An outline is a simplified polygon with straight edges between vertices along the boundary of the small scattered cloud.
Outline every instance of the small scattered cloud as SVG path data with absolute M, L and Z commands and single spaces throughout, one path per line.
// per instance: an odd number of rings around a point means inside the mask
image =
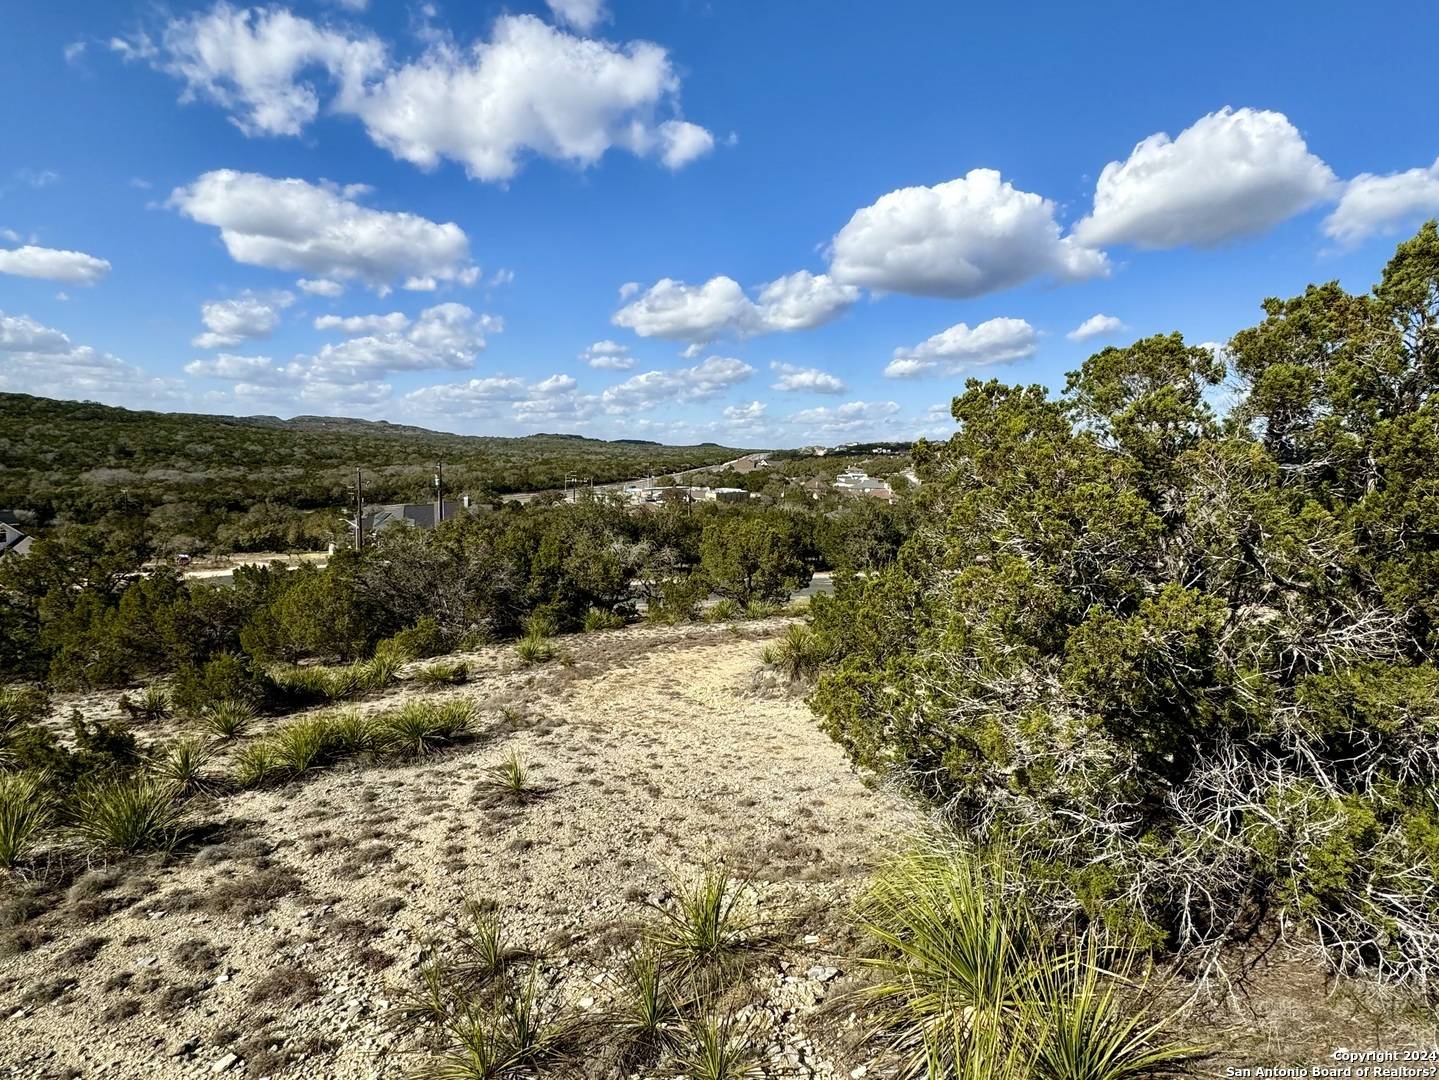
M 839 378 L 818 368 L 798 366 L 783 362 L 771 362 L 770 368 L 780 377 L 770 388 L 785 392 L 808 392 L 828 394 L 838 394 L 846 392 L 846 386 Z
M 0 249 L 0 273 L 55 281 L 73 285 L 92 285 L 103 279 L 112 267 L 107 260 L 78 251 L 53 249 L 32 245 L 26 245 L 12 249 Z
M 623 371 L 632 369 L 636 362 L 626 345 L 607 339 L 592 343 L 579 355 L 579 359 L 592 368 L 603 370 Z
M 859 300 L 859 289 L 837 283 L 827 275 L 799 271 L 759 286 L 756 300 L 750 298 L 736 280 L 720 274 L 695 287 L 671 278 L 663 278 L 642 293 L 633 283 L 622 288 L 621 297 L 635 297 L 612 317 L 613 324 L 631 329 L 641 337 L 658 337 L 703 345 L 721 337 L 745 338 L 772 332 L 788 332 L 809 329 L 835 319 Z
M 1322 224 L 1325 235 L 1344 246 L 1352 246 L 1374 235 L 1388 235 L 1413 226 L 1423 218 L 1439 214 L 1439 160 L 1427 167 L 1385 174 L 1362 173 L 1346 183 L 1337 205 Z
M 1080 342 L 1100 337 L 1112 336 L 1127 329 L 1124 323 L 1115 316 L 1103 314 L 1094 314 L 1065 336 L 1070 340 Z
M 961 322 L 934 335 L 914 347 L 896 349 L 883 374 L 889 378 L 913 378 L 935 373 L 953 374 L 984 366 L 1023 359 L 1033 355 L 1038 350 L 1039 334 L 1026 320 L 1014 318 L 995 318 L 971 327 Z
M 268 338 L 281 321 L 281 312 L 294 302 L 293 294 L 285 292 L 263 294 L 247 291 L 232 299 L 208 301 L 202 305 L 201 318 L 206 330 L 191 340 L 192 346 L 206 349 L 234 347 L 248 340 L 262 340 Z

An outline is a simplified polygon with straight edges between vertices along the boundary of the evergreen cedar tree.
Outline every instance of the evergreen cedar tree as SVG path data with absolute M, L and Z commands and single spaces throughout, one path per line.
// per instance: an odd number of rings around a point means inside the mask
M 970 380 L 952 407 L 958 430 L 948 441 L 915 448 L 922 485 L 915 529 L 891 564 L 815 603 L 816 648 L 828 661 L 812 701 L 831 734 L 859 763 L 899 776 L 973 835 L 1011 849 L 1055 908 L 1205 956 L 1261 924 L 1308 928 L 1327 946 L 1336 965 L 1430 986 L 1439 963 L 1439 681 L 1433 663 L 1439 640 L 1439 241 L 1433 221 L 1400 246 L 1371 293 L 1352 296 L 1334 283 L 1263 303 L 1264 318 L 1217 354 L 1170 334 L 1095 353 L 1052 400 L 1043 389 Z

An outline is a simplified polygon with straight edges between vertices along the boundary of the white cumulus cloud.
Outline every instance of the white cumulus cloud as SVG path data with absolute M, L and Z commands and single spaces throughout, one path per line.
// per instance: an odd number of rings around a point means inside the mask
M 883 291 L 952 298 L 977 296 L 1041 277 L 1068 282 L 1108 273 L 1106 255 L 1063 235 L 1055 216 L 1055 203 L 1036 194 L 1020 191 L 991 169 L 974 169 L 964 177 L 929 187 L 908 187 L 891 192 L 856 213 L 832 240 L 830 274 L 836 281 Z
M 281 321 L 281 312 L 293 302 L 294 296 L 287 292 L 264 294 L 248 292 L 231 299 L 205 302 L 202 306 L 201 319 L 207 330 L 192 339 L 191 345 L 201 348 L 226 348 L 238 345 L 245 341 L 268 338 Z
M 756 369 L 737 358 L 713 356 L 694 366 L 667 370 L 655 370 L 636 375 L 602 392 L 601 400 L 606 410 L 615 413 L 639 411 L 670 403 L 682 403 L 706 400 L 749 378 Z
M 786 421 L 811 438 L 835 435 L 851 435 L 864 432 L 877 435 L 890 425 L 894 417 L 902 411 L 895 401 L 872 402 L 852 401 L 833 407 L 826 406 L 803 410 L 790 414 Z
M 547 5 L 556 19 L 571 26 L 584 33 L 590 32 L 608 16 L 602 0 L 546 0 Z
M 771 370 L 780 376 L 772 385 L 772 389 L 789 392 L 811 392 L 831 394 L 845 393 L 845 384 L 837 377 L 820 369 L 811 367 L 800 367 L 786 362 L 771 362 Z
M 620 371 L 633 369 L 636 360 L 630 355 L 628 346 L 606 339 L 591 344 L 578 357 L 589 366 L 596 369 Z
M 320 316 L 315 319 L 313 324 L 316 329 L 324 331 L 335 330 L 348 335 L 391 333 L 403 332 L 410 324 L 409 318 L 401 312 L 392 312 L 384 315 L 377 314 L 345 317 L 330 315 Z
M 160 379 L 113 355 L 85 345 L 77 345 L 62 331 L 46 326 L 26 315 L 8 315 L 0 310 L 0 391 L 73 399 L 96 400 L 153 407 L 156 402 L 176 400 L 178 389 L 172 380 Z
M 77 285 L 92 285 L 102 279 L 112 267 L 107 260 L 77 251 L 53 249 L 31 245 L 25 245 L 14 249 L 0 249 L 0 273 L 55 281 Z
M 1095 314 L 1084 321 L 1077 327 L 1066 335 L 1069 340 L 1076 341 L 1084 341 L 1103 336 L 1111 336 L 1126 329 L 1125 324 L 1117 317 L 1105 314 Z
M 1072 230 L 1078 241 L 1094 246 L 1123 243 L 1146 249 L 1164 249 L 1186 245 L 1210 247 L 1264 230 L 1329 198 L 1337 181 L 1328 165 L 1310 152 L 1303 138 L 1286 116 L 1275 111 L 1225 108 L 1203 117 L 1173 139 L 1161 131 L 1142 140 L 1125 161 L 1106 164 L 1097 182 L 1092 212 Z
M 813 328 L 839 316 L 859 299 L 859 289 L 837 283 L 827 275 L 799 271 L 759 286 L 757 300 L 752 300 L 736 280 L 720 274 L 697 286 L 665 277 L 635 297 L 636 290 L 622 291 L 622 297 L 635 296 L 611 318 L 615 325 L 629 328 L 642 337 L 657 337 L 703 344 L 722 336 L 743 338 L 770 332 L 787 332 Z
M 896 349 L 884 373 L 887 378 L 919 377 L 936 371 L 951 374 L 987 365 L 1027 358 L 1037 352 L 1039 334 L 1026 320 L 1014 318 L 995 318 L 971 327 L 961 322 L 934 335 L 914 347 Z
M 314 275 L 330 282 L 358 279 L 374 287 L 388 287 L 392 282 L 417 276 L 467 284 L 473 282 L 477 271 L 470 261 L 468 239 L 458 225 L 433 221 L 411 213 L 375 210 L 355 201 L 367 188 L 271 177 L 225 169 L 205 173 L 192 184 L 175 189 L 168 204 L 193 220 L 217 227 L 229 255 L 239 263 Z
M 297 287 L 302 291 L 308 294 L 330 298 L 337 298 L 345 292 L 345 286 L 339 282 L 326 279 L 314 279 L 300 278 L 296 283 Z
M 1324 221 L 1323 228 L 1326 235 L 1343 245 L 1353 245 L 1372 235 L 1389 233 L 1412 225 L 1420 218 L 1439 214 L 1439 159 L 1432 166 L 1385 174 L 1364 173 L 1347 182 L 1337 205 Z

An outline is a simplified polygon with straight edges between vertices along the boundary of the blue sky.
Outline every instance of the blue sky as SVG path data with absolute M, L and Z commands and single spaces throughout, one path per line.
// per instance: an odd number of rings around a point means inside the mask
M 1371 285 L 1397 240 L 1439 210 L 1439 135 L 1431 117 L 1439 76 L 1428 57 L 1439 10 L 1410 4 L 1183 4 L 725 3 L 549 0 L 501 5 L 298 0 L 290 5 L 9 3 L 0 21 L 0 389 L 153 408 L 235 413 L 362 415 L 479 434 L 561 431 L 762 446 L 944 433 L 948 401 L 969 374 L 1058 387 L 1091 350 L 1176 328 L 1194 342 L 1219 342 L 1258 318 L 1258 301 L 1336 277 L 1353 290 Z

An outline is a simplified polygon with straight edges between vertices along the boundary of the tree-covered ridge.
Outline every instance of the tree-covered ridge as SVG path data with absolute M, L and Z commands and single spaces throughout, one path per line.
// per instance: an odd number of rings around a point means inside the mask
M 42 522 L 57 517 L 90 522 L 115 509 L 130 512 L 179 503 L 201 515 L 241 512 L 260 503 L 273 503 L 294 509 L 337 507 L 351 500 L 354 468 L 365 468 L 367 498 L 380 502 L 430 499 L 433 462 L 443 460 L 451 489 L 494 494 L 560 487 L 568 475 L 603 482 L 724 462 L 741 452 L 715 445 L 667 446 L 635 440 L 606 441 L 550 434 L 513 438 L 456 435 L 378 422 L 326 417 L 236 417 L 136 411 L 95 404 L 0 393 L 0 507 L 32 510 Z
M 1263 925 L 1307 927 L 1341 964 L 1432 987 L 1439 966 L 1439 538 L 1439 237 L 1432 222 L 1399 248 L 1373 292 L 1354 296 L 1333 283 L 1264 304 L 1264 321 L 1235 335 L 1224 355 L 1186 345 L 1177 333 L 1098 352 L 1069 378 L 1064 394 L 971 380 L 952 408 L 960 429 L 946 443 L 915 448 L 921 487 L 917 527 L 892 565 L 846 584 L 816 615 L 820 647 L 830 660 L 814 699 L 831 732 L 859 762 L 898 773 L 974 834 L 1013 846 L 1070 909 L 1204 954 Z M 1231 373 L 1232 408 L 1221 418 L 1208 403 Z

